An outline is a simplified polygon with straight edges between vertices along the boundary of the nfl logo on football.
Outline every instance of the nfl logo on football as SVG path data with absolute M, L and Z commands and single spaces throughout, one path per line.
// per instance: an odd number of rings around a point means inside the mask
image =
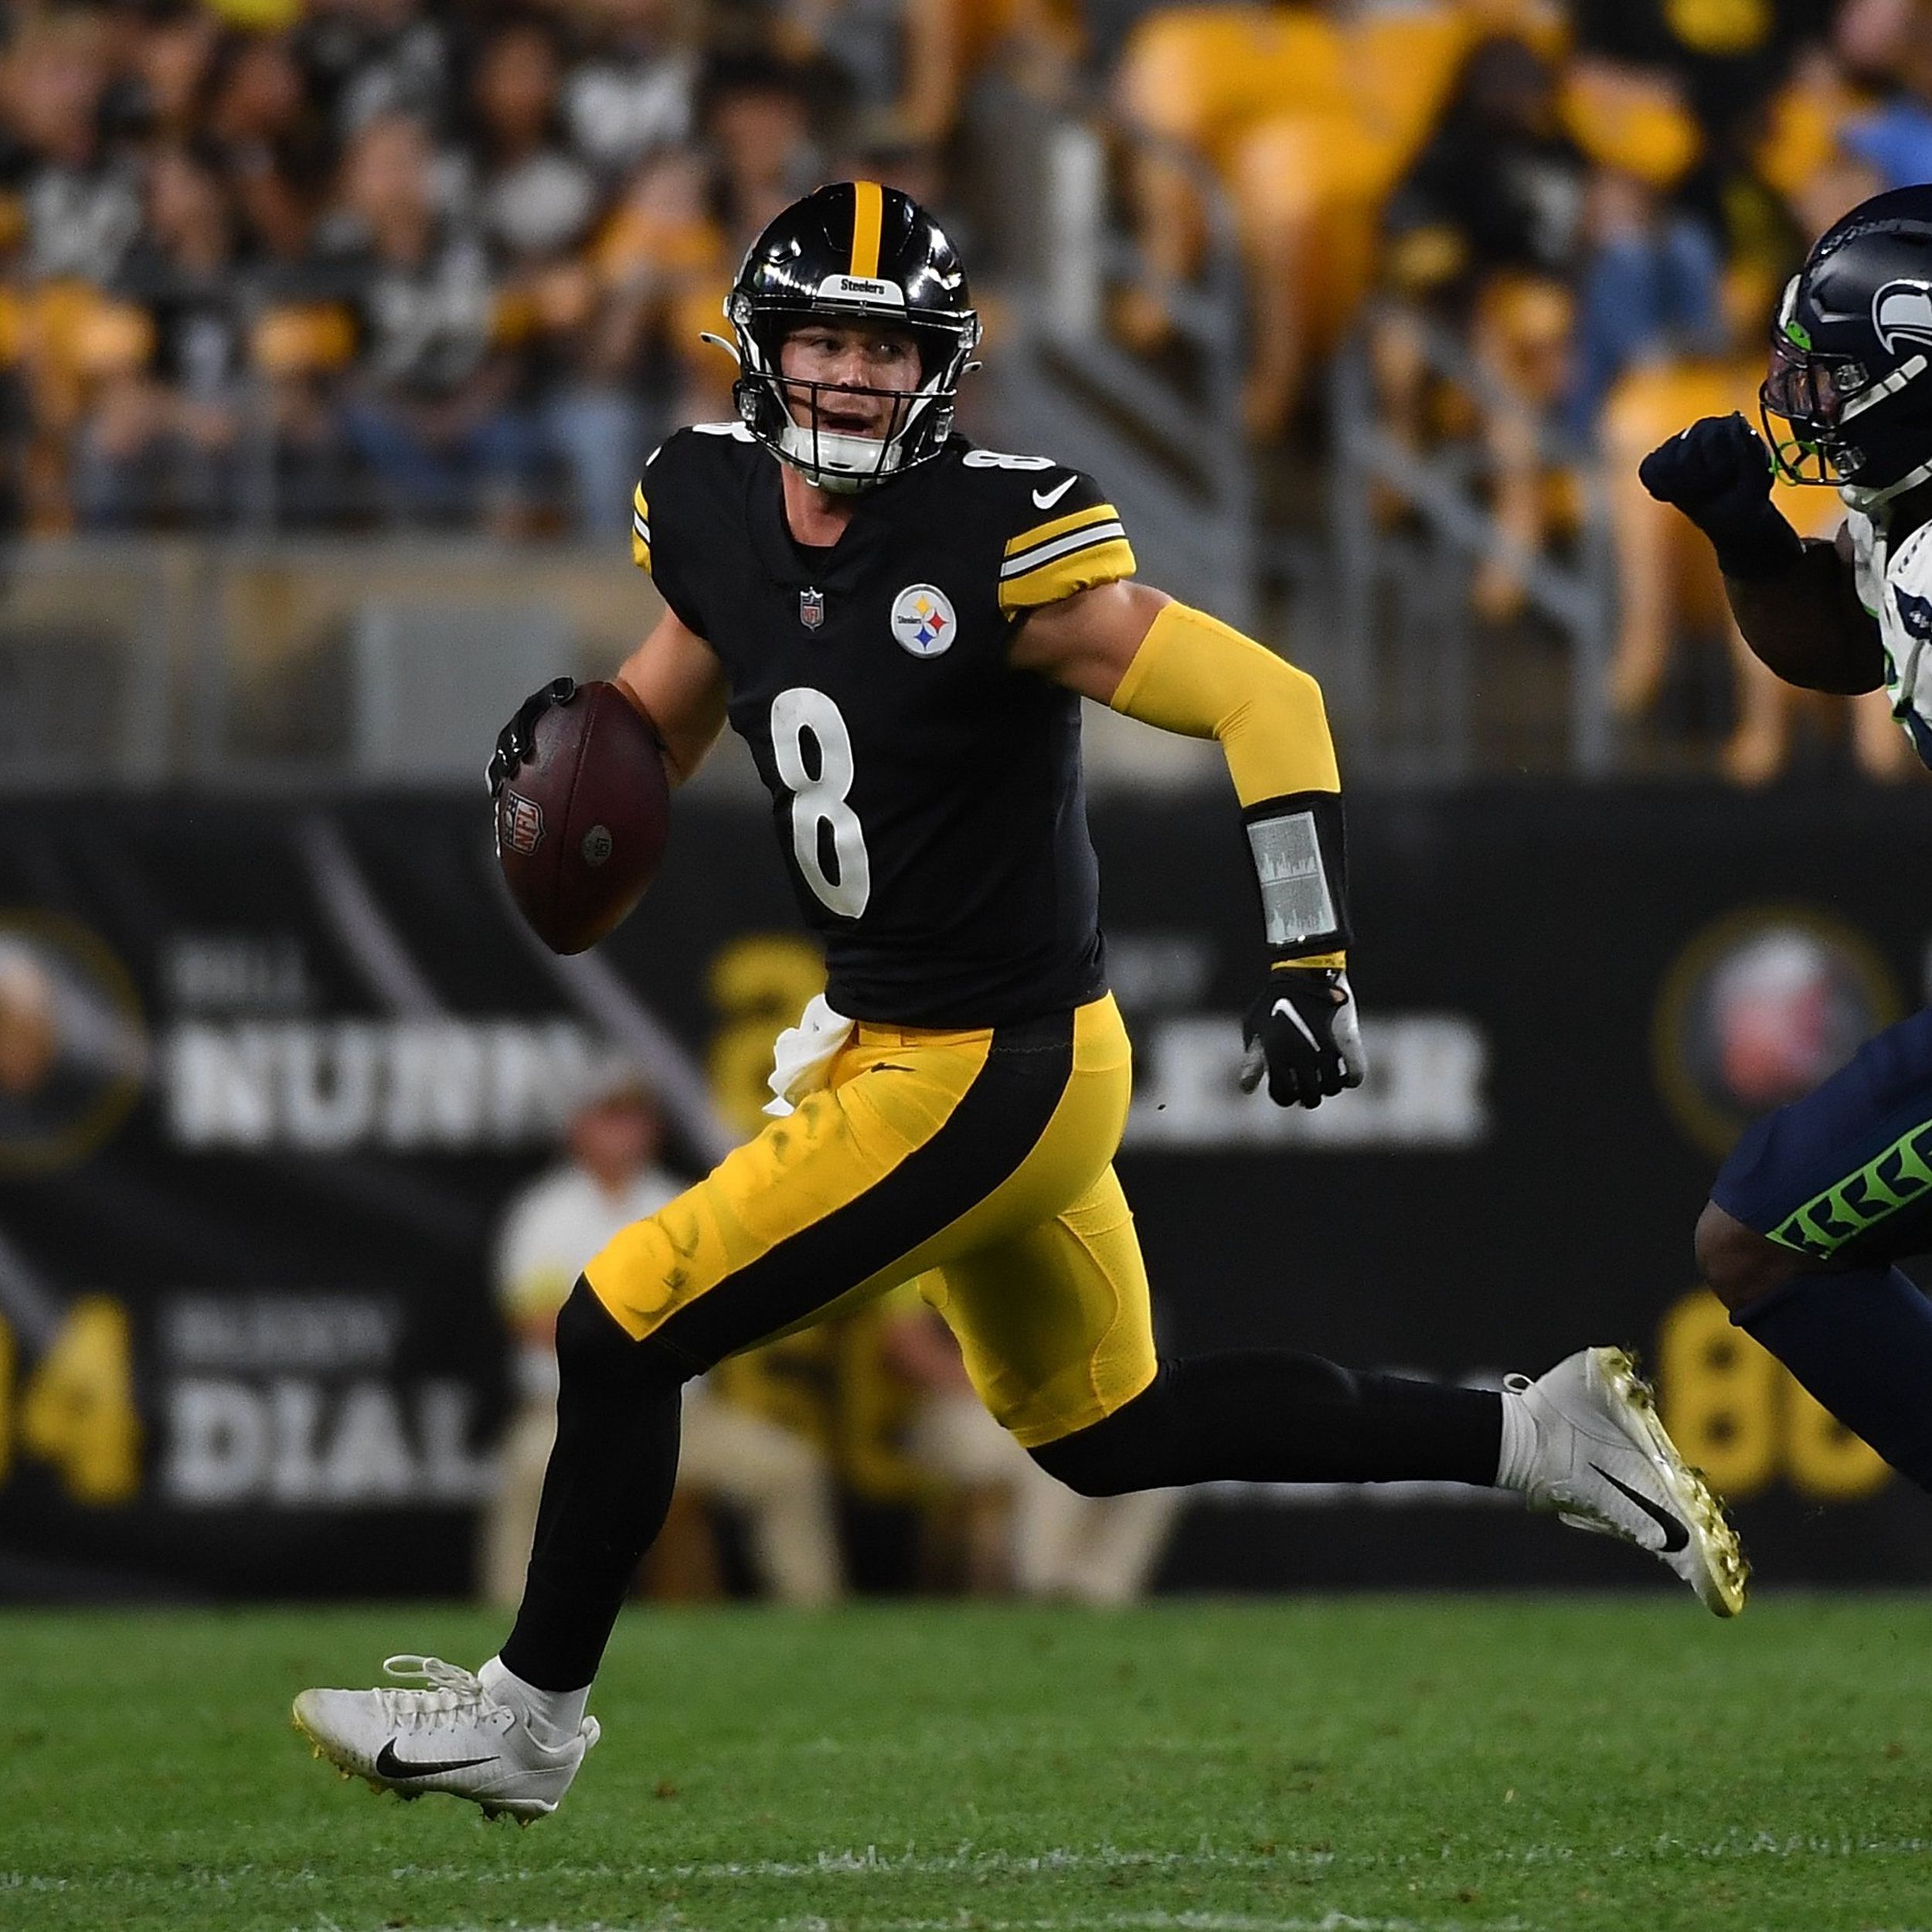
M 800 591 L 798 614 L 801 624 L 808 631 L 818 631 L 823 624 L 825 609 L 825 599 L 823 593 L 815 589 L 808 589 Z
M 512 850 L 526 855 L 535 852 L 542 840 L 543 827 L 541 811 L 536 802 L 507 789 L 503 798 L 501 820 L 502 840 Z

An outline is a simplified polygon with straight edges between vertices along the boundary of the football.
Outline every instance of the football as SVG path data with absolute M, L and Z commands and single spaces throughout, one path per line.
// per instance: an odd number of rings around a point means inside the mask
M 549 949 L 560 954 L 581 953 L 612 931 L 632 910 L 657 870 L 668 833 L 669 792 L 663 760 L 652 726 L 614 683 L 598 680 L 580 685 L 567 702 L 552 706 L 537 716 L 532 732 L 533 748 L 497 795 L 495 827 L 498 857 L 511 894 L 528 923 Z

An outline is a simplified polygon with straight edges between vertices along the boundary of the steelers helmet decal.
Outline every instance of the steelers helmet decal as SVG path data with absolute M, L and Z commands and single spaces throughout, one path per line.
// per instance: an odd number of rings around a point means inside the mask
M 963 267 L 951 241 L 932 217 L 901 191 L 859 180 L 823 185 L 777 216 L 750 248 L 726 302 L 741 370 L 733 392 L 740 416 L 754 437 L 820 488 L 848 493 L 876 485 L 937 454 L 951 430 L 957 387 L 981 334 Z M 920 375 L 914 389 L 868 391 L 892 403 L 882 434 L 858 434 L 828 427 L 821 420 L 821 400 L 848 386 L 784 378 L 781 359 L 787 335 L 813 321 L 882 326 L 906 334 L 919 352 Z

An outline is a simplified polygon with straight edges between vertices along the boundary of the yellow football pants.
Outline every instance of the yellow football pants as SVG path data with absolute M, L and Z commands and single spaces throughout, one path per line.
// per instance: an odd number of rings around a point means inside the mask
M 1060 1440 L 1110 1415 L 1149 1385 L 1157 1369 L 1147 1282 L 1129 1209 L 1111 1164 L 1124 1124 L 1131 1087 L 1131 1049 L 1116 1006 L 1108 996 L 1072 1012 L 997 1029 L 942 1031 L 861 1024 L 832 1066 L 828 1085 L 726 1157 L 713 1172 L 655 1216 L 623 1229 L 586 1270 L 590 1288 L 627 1333 L 675 1352 L 695 1374 L 727 1355 L 882 1293 L 913 1277 L 959 1339 L 973 1384 L 993 1415 L 1028 1448 Z

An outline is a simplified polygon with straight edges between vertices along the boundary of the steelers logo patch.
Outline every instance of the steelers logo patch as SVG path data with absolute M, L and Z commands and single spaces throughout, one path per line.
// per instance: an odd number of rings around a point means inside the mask
M 953 643 L 957 622 L 954 610 L 944 593 L 931 584 L 917 583 L 903 588 L 893 601 L 889 620 L 894 636 L 903 648 L 920 658 L 934 658 L 945 651 Z

